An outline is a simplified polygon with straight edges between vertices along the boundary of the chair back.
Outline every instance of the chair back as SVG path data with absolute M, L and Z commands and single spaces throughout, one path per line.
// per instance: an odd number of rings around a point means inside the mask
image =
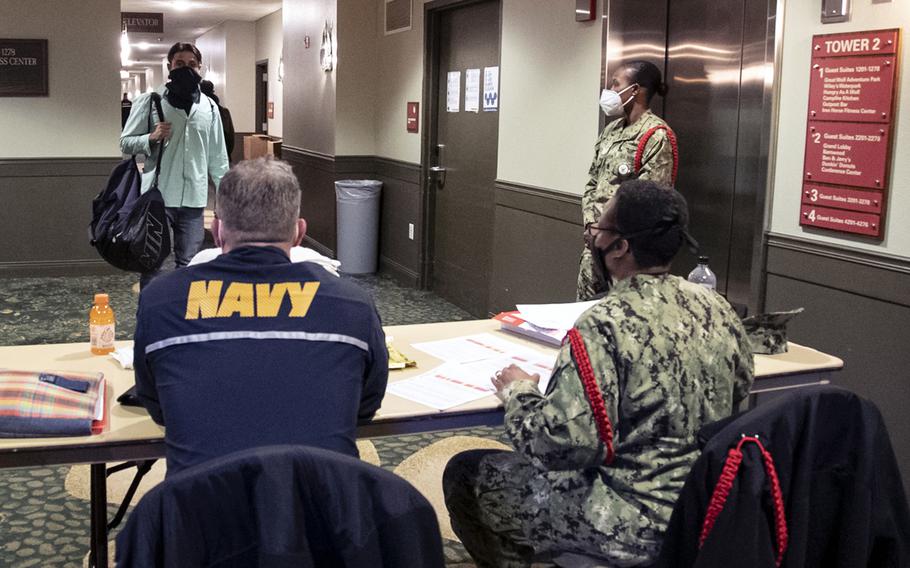
M 441 538 L 435 513 L 428 501 L 406 481 L 393 474 L 352 457 L 320 449 L 297 446 L 272 446 L 241 451 L 185 470 L 166 479 L 140 501 L 117 538 L 116 565 L 131 567 L 158 566 L 280 567 L 285 566 L 313 566 L 440 567 L 444 565 Z

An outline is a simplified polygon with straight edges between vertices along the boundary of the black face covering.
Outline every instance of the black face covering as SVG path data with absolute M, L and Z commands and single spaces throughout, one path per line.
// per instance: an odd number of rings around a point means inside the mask
M 593 268 L 593 275 L 596 279 L 595 288 L 598 292 L 597 296 L 601 296 L 610 290 L 612 286 L 612 278 L 609 270 L 605 262 L 604 257 L 614 249 L 623 238 L 617 238 L 602 250 L 592 246 L 591 248 Z
M 195 101 L 195 97 L 201 77 L 195 70 L 189 67 L 179 67 L 172 70 L 169 75 L 170 82 L 166 83 L 167 92 L 166 96 L 169 103 L 176 108 L 183 109 L 188 115 Z
M 604 257 L 617 247 L 622 240 L 629 240 L 648 235 L 656 235 L 663 234 L 672 229 L 678 229 L 681 237 L 691 251 L 697 255 L 699 248 L 697 241 L 690 235 L 685 227 L 680 225 L 678 214 L 674 213 L 660 220 L 655 226 L 626 234 L 618 234 L 616 239 L 602 250 L 591 245 L 593 269 L 593 274 L 597 281 L 595 288 L 601 292 L 598 296 L 606 293 L 612 287 L 612 278 L 605 262 Z

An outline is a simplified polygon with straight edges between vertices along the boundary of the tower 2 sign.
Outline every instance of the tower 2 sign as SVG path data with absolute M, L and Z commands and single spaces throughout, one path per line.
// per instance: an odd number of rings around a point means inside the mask
M 819 35 L 813 36 L 813 45 L 800 218 L 801 225 L 862 235 L 881 240 L 886 209 L 891 152 L 895 86 L 897 79 L 898 29 Z

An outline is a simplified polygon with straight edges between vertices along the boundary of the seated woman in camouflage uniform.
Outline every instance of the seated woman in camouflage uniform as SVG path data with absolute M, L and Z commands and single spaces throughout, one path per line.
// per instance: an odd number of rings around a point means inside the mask
M 667 90 L 658 68 L 651 63 L 643 61 L 631 61 L 623 64 L 612 76 L 610 87 L 601 94 L 601 107 L 606 116 L 607 122 L 595 146 L 595 153 L 589 172 L 590 178 L 584 189 L 582 201 L 583 220 L 584 224 L 595 223 L 600 219 L 606 203 L 615 193 L 621 182 L 634 178 L 651 180 L 671 186 L 675 181 L 674 137 L 666 123 L 648 108 L 655 94 L 666 95 Z M 590 299 L 607 291 L 610 283 L 598 281 L 591 271 L 591 253 L 584 247 L 580 262 L 577 295 L 580 300 Z M 644 143 L 637 170 L 636 155 L 643 139 Z
M 611 273 L 616 283 L 606 297 L 579 318 L 560 351 L 546 394 L 539 392 L 538 377 L 511 365 L 492 379 L 505 406 L 505 429 L 516 451 L 477 450 L 457 455 L 448 465 L 442 482 L 454 529 L 479 566 L 525 566 L 532 560 L 567 552 L 602 558 L 606 566 L 631 566 L 655 559 L 672 509 L 691 466 L 697 455 L 696 434 L 702 426 L 728 416 L 747 395 L 753 381 L 753 359 L 744 329 L 731 307 L 715 292 L 668 273 L 672 259 L 688 237 L 686 201 L 678 192 L 646 180 L 625 181 L 597 224 L 586 226 L 586 240 L 596 262 L 594 272 L 602 279 Z

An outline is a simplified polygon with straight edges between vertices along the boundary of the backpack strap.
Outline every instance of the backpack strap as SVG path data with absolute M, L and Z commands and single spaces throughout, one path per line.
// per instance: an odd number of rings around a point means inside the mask
M 578 329 L 573 327 L 567 334 L 572 354 L 578 368 L 588 401 L 591 407 L 598 433 L 601 440 L 605 445 L 607 454 L 604 463 L 608 466 L 615 457 L 613 441 L 613 427 L 606 410 L 605 403 L 599 387 L 582 337 Z
M 675 185 L 677 177 L 679 160 L 677 140 L 674 132 L 667 125 L 659 125 L 648 129 L 639 141 L 634 159 L 633 170 L 636 175 L 641 171 L 643 155 L 648 142 L 655 132 L 661 130 L 665 130 L 670 145 L 673 161 L 673 166 L 671 178 L 671 183 Z
M 159 122 L 164 122 L 165 118 L 161 102 L 161 96 L 158 92 L 154 91 L 150 94 L 149 129 L 151 133 L 151 111 L 153 106 L 159 117 Z M 159 151 L 157 156 L 155 173 L 152 185 L 153 188 L 157 188 L 161 167 L 162 159 L 164 151 L 165 141 L 162 139 L 159 143 Z
M 722 511 L 731 490 L 743 458 L 742 446 L 749 441 L 758 446 L 762 456 L 765 469 L 769 482 L 775 517 L 774 522 L 776 539 L 775 566 L 780 566 L 788 546 L 788 531 L 785 513 L 785 507 L 779 480 L 772 457 L 762 444 L 757 435 L 753 436 L 742 435 L 741 439 L 735 448 L 730 449 L 708 505 L 699 540 L 699 549 L 701 549 L 712 530 L 717 519 Z

